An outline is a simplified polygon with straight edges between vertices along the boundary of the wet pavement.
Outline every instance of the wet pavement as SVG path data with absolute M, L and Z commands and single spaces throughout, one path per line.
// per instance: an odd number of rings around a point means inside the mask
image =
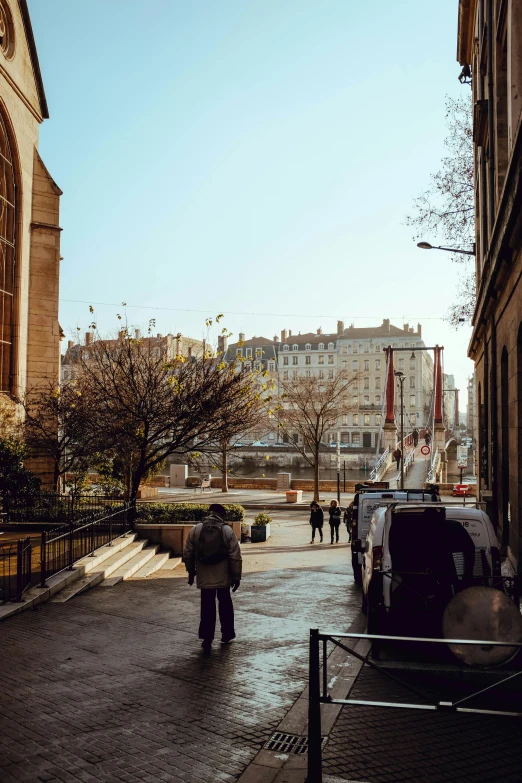
M 189 781 L 195 783 L 237 780 L 303 691 L 308 676 L 308 635 L 310 626 L 333 626 L 346 630 L 358 615 L 359 595 L 352 582 L 348 544 L 310 546 L 307 516 L 294 510 L 273 521 L 271 538 L 266 544 L 244 545 L 244 579 L 235 597 L 237 641 L 225 648 L 215 645 L 210 659 L 203 657 L 197 636 L 199 592 L 187 586 L 182 568 L 147 579 L 126 581 L 111 588 L 98 588 L 64 604 L 50 603 L 7 620 L 1 626 L 0 664 L 3 671 L 3 693 L 0 711 L 0 780 L 4 783 L 15 781 Z

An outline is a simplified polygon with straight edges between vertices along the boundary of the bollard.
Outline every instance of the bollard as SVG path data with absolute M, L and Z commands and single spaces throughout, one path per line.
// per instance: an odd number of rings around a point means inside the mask
M 322 783 L 322 749 L 321 726 L 320 697 L 320 681 L 319 677 L 320 663 L 319 629 L 310 629 L 309 677 L 309 699 L 308 722 L 308 783 Z

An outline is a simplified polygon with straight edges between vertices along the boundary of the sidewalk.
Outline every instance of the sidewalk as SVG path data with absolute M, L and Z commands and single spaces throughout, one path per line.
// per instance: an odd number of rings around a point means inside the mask
M 234 598 L 238 639 L 224 649 L 215 643 L 211 657 L 203 658 L 197 634 L 199 592 L 187 586 L 183 568 L 156 573 L 153 578 L 126 581 L 111 588 L 97 588 L 64 604 L 48 602 L 37 611 L 17 615 L 2 624 L 3 691 L 0 712 L 0 779 L 3 783 L 48 781 L 54 783 L 132 781 L 190 783 L 234 783 L 281 723 L 306 686 L 308 673 L 308 637 L 310 626 L 349 627 L 359 614 L 359 594 L 351 579 L 350 550 L 343 532 L 341 545 L 310 545 L 308 518 L 298 510 L 274 516 L 271 538 L 265 544 L 243 545 L 244 578 Z
M 308 508 L 313 499 L 313 491 L 303 491 L 303 502 L 298 504 L 286 502 L 286 493 L 274 491 L 253 489 L 249 490 L 232 489 L 224 494 L 220 489 L 206 490 L 178 488 L 159 488 L 159 494 L 158 498 L 139 502 L 152 502 L 171 503 L 175 502 L 210 503 L 214 502 L 229 503 L 238 503 L 247 507 L 276 508 L 280 507 L 285 510 L 290 510 L 304 507 Z M 336 492 L 320 491 L 320 500 L 322 504 L 329 504 L 330 500 L 338 498 Z M 344 507 L 350 503 L 353 498 L 353 492 L 341 492 L 341 506 Z

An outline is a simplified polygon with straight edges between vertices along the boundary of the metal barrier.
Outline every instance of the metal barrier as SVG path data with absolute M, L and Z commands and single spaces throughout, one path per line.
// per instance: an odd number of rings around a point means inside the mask
M 426 482 L 433 482 L 438 470 L 439 465 L 440 461 L 440 456 L 438 446 L 432 458 L 431 464 L 426 477 Z
M 308 750 L 308 783 L 323 783 L 322 768 L 321 704 L 334 704 L 356 706 L 409 709 L 458 713 L 468 713 L 509 717 L 522 717 L 522 712 L 483 709 L 461 706 L 466 702 L 521 675 L 522 670 L 507 676 L 503 679 L 455 701 L 441 701 L 435 702 L 418 689 L 378 664 L 341 643 L 338 639 L 387 641 L 402 643 L 428 643 L 448 646 L 449 644 L 521 648 L 522 643 L 499 641 L 445 639 L 334 632 L 320 634 L 319 629 L 310 629 L 309 668 Z M 425 703 L 411 703 L 379 701 L 360 699 L 333 699 L 328 692 L 328 642 L 332 643 L 371 668 L 382 672 L 385 676 L 407 688 Z M 462 670 L 477 671 L 473 666 L 464 666 Z M 321 670 L 321 647 L 322 649 L 322 673 Z
M 31 539 L 29 537 L 0 547 L 0 601 L 14 600 L 21 601 L 23 592 L 31 585 L 32 559 L 32 548 Z
M 63 495 L 50 492 L 43 492 L 32 502 L 27 502 L 6 493 L 2 498 L 2 504 L 5 517 L 2 521 L 10 523 L 52 522 L 61 523 L 80 520 L 88 514 L 95 514 L 100 517 L 107 513 L 107 507 L 114 508 L 123 508 L 126 504 L 123 499 L 92 495 Z
M 371 481 L 377 480 L 380 470 L 385 466 L 384 473 L 387 469 L 387 461 L 390 454 L 390 448 L 388 447 L 383 453 L 370 473 L 369 477 Z

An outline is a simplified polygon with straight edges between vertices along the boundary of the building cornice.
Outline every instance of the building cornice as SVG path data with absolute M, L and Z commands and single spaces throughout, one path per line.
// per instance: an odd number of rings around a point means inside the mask
M 49 230 L 62 231 L 63 229 L 57 225 L 40 222 L 30 222 L 30 229 L 44 229 Z
M 458 12 L 457 60 L 461 65 L 470 64 L 472 59 L 473 36 L 476 8 L 476 0 L 460 0 Z

